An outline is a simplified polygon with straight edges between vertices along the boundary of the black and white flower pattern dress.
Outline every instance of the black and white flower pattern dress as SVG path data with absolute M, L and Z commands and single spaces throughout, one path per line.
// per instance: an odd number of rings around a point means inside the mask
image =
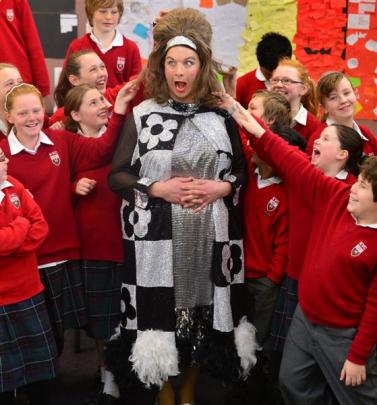
M 125 354 L 132 364 L 132 371 L 146 385 L 160 385 L 168 376 L 177 374 L 179 369 L 187 366 L 209 364 L 211 348 L 216 348 L 216 337 L 223 337 L 217 341 L 233 341 L 234 329 L 243 314 L 233 310 L 239 306 L 244 279 L 242 238 L 238 205 L 238 192 L 245 179 L 245 166 L 238 134 L 234 121 L 226 114 L 218 110 L 170 102 L 166 105 L 160 105 L 150 98 L 135 108 L 125 124 L 113 162 L 113 170 L 110 176 L 110 187 L 124 198 L 121 215 L 125 250 L 125 279 L 122 286 L 123 296 L 127 298 L 122 305 L 123 315 L 118 338 L 112 341 L 107 349 L 109 369 L 119 373 L 119 365 L 111 353 L 118 353 L 121 345 L 130 349 L 131 353 Z M 177 176 L 192 177 L 231 182 L 233 191 L 230 196 L 216 201 L 197 213 L 157 198 L 149 198 L 145 189 L 154 182 L 167 180 Z M 161 352 L 166 342 L 166 349 L 172 356 L 165 355 L 166 364 L 144 365 L 137 352 L 137 342 L 148 341 L 148 334 L 151 338 L 150 344 L 143 346 L 143 356 L 148 357 L 145 351 L 152 350 L 158 344 Z M 236 351 L 233 343 L 221 350 Z M 223 373 L 232 374 L 226 363 Z M 165 370 L 156 377 L 154 366 L 159 370 Z M 124 380 L 124 376 L 115 376 L 117 381 Z M 145 368 L 152 370 L 145 373 Z

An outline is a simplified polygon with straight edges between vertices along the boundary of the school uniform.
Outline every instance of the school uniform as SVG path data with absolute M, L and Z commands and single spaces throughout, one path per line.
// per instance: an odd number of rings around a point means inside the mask
M 41 92 L 44 97 L 50 93 L 50 81 L 39 36 L 28 1 L 24 0 L 2 0 L 0 3 L 0 22 L 2 39 L 0 50 L 0 61 L 12 64 L 16 66 L 20 72 L 23 79 L 26 83 L 34 84 Z
M 377 380 L 375 351 L 377 331 L 377 252 L 375 248 L 377 241 L 377 224 L 368 226 L 359 225 L 346 208 L 348 203 L 350 189 L 349 185 L 326 176 L 310 164 L 301 154 L 267 130 L 265 134 L 259 139 L 250 138 L 252 145 L 262 159 L 267 154 L 284 176 L 296 185 L 296 191 L 289 190 L 295 195 L 297 207 L 305 200 L 312 209 L 312 226 L 305 260 L 299 281 L 299 303 L 289 332 L 284 351 L 280 375 L 281 388 L 286 402 L 300 404 L 305 402 L 326 404 L 331 403 L 328 394 L 328 384 L 340 404 L 353 404 L 357 403 L 374 404 L 377 397 Z M 339 379 L 341 370 L 346 359 L 356 364 L 366 365 L 367 379 L 364 384 L 356 387 L 348 387 Z
M 77 51 L 91 49 L 98 55 L 105 64 L 108 74 L 108 79 L 107 86 L 111 88 L 128 81 L 134 76 L 138 75 L 141 70 L 141 62 L 140 53 L 137 44 L 131 40 L 123 36 L 118 29 L 116 29 L 115 36 L 110 45 L 106 49 L 102 44 L 95 36 L 92 32 L 74 40 L 70 43 L 65 60 L 67 60 L 70 54 Z
M 364 142 L 363 151 L 366 156 L 370 156 L 377 155 L 377 138 L 367 127 L 362 125 L 358 125 L 354 120 L 353 123 L 353 128 L 360 136 Z M 311 156 L 313 149 L 314 141 L 319 138 L 322 131 L 328 126 L 336 123 L 333 119 L 327 118 L 325 122 L 323 122 L 321 126 L 313 133 L 309 139 L 307 144 L 306 151 Z
M 40 133 L 39 143 L 34 150 L 27 150 L 18 140 L 12 130 L 9 135 L 7 140 L 1 142 L 0 146 L 7 157 L 12 156 L 8 165 L 8 172 L 18 177 L 33 194 L 47 220 L 50 230 L 49 236 L 37 251 L 40 273 L 45 289 L 46 299 L 55 334 L 58 339 L 62 339 L 65 329 L 84 326 L 87 322 L 87 318 L 80 272 L 80 250 L 78 233 L 71 200 L 71 179 L 77 172 L 102 165 L 111 159 L 117 139 L 118 133 L 123 122 L 123 116 L 114 113 L 104 136 L 99 139 L 84 139 L 67 131 L 52 131 L 48 129 Z
M 288 212 L 285 191 L 280 178 L 276 177 L 271 177 L 267 179 L 262 179 L 257 168 L 250 175 L 248 185 L 245 191 L 243 203 L 244 213 L 244 244 L 245 266 L 245 276 L 250 297 L 249 304 L 251 311 L 251 318 L 257 330 L 257 339 L 260 344 L 264 344 L 269 334 L 272 316 L 278 292 L 278 287 L 285 273 L 288 250 Z
M 96 186 L 88 195 L 84 196 L 73 194 L 73 202 L 75 218 L 77 223 L 80 243 L 81 269 L 88 315 L 88 324 L 86 328 L 88 335 L 96 339 L 107 340 L 113 335 L 114 331 L 120 320 L 120 291 L 122 274 L 123 252 L 123 247 L 120 214 L 121 198 L 109 189 L 107 179 L 112 166 L 108 164 L 98 168 L 82 171 L 77 174 L 73 186 L 74 190 L 79 179 L 84 177 L 96 180 Z
M 262 72 L 259 66 L 258 68 L 245 74 L 237 79 L 236 88 L 236 100 L 239 101 L 242 106 L 247 109 L 249 103 L 254 93 L 259 89 L 264 90 L 271 88 L 269 82 L 265 77 Z
M 0 351 L 1 355 L 0 380 L 0 393 L 11 391 L 16 388 L 37 381 L 52 379 L 56 376 L 56 363 L 57 351 L 43 296 L 43 286 L 40 280 L 37 265 L 35 251 L 48 234 L 48 226 L 40 209 L 30 194 L 19 181 L 8 175 L 8 179 L 0 184 Z
M 321 126 L 321 121 L 317 118 L 310 112 L 301 104 L 300 108 L 296 115 L 292 118 L 292 128 L 305 138 L 307 141 L 313 133 Z
M 284 183 L 286 186 L 288 201 L 288 206 L 290 209 L 289 221 L 288 260 L 286 271 L 286 275 L 281 284 L 276 302 L 271 324 L 271 346 L 274 351 L 279 352 L 283 352 L 284 345 L 288 332 L 298 301 L 298 283 L 299 275 L 302 269 L 306 254 L 310 232 L 312 225 L 312 211 L 310 207 L 303 202 L 298 206 L 296 202 L 296 194 L 301 192 L 300 186 L 293 194 L 290 190 L 296 188 L 287 178 Z M 334 178 L 338 180 L 351 185 L 356 181 L 356 177 L 345 170 L 341 170 Z

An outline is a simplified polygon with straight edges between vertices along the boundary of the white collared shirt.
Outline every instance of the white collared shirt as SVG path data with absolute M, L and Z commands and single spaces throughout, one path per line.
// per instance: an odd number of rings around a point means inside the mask
M 353 125 L 353 129 L 357 132 L 364 141 L 369 141 L 369 139 L 363 135 L 358 125 L 354 120 L 352 124 Z M 326 123 L 329 127 L 329 125 L 335 124 L 337 123 L 333 120 L 329 118 L 326 119 Z
M 306 108 L 301 104 L 299 109 L 297 113 L 293 118 L 293 122 L 294 124 L 296 123 L 300 124 L 304 126 L 306 125 L 307 121 L 308 112 Z
M 348 176 L 349 172 L 344 169 L 340 170 L 336 175 L 335 178 L 339 180 L 345 180 Z
M 0 132 L 2 132 L 6 137 L 7 135 L 7 126 L 5 122 L 1 119 L 0 120 Z
M 259 168 L 256 168 L 254 172 L 257 176 L 257 185 L 258 189 L 261 189 L 270 186 L 274 184 L 278 184 L 282 182 L 282 180 L 278 177 L 274 176 L 266 179 L 262 179 L 260 175 Z
M 114 47 L 121 46 L 123 46 L 123 36 L 118 29 L 116 29 L 114 38 L 107 48 L 105 48 L 99 39 L 94 35 L 93 30 L 90 34 L 90 37 L 96 44 L 102 53 L 105 53 Z
M 107 128 L 104 124 L 100 129 L 97 134 L 94 138 L 98 138 L 102 137 L 102 135 L 106 132 Z M 78 128 L 77 133 L 78 134 L 81 136 L 85 137 L 85 136 L 80 128 L 79 130 Z
M 375 229 L 377 229 L 377 224 L 362 224 L 358 223 L 357 219 L 351 214 L 351 215 L 354 220 L 356 225 L 358 226 L 370 228 Z
M 12 187 L 13 185 L 12 183 L 6 180 L 1 183 L 0 184 L 0 204 L 3 201 L 5 194 L 2 190 L 9 187 Z
M 8 140 L 10 149 L 10 152 L 12 156 L 17 154 L 21 152 L 21 151 L 25 151 L 30 154 L 35 155 L 36 154 L 41 143 L 43 143 L 49 145 L 54 145 L 54 144 L 46 134 L 42 131 L 40 131 L 38 142 L 34 149 L 29 149 L 27 148 L 19 141 L 14 132 L 14 131 L 13 127 L 8 136 Z
M 270 88 L 270 83 L 268 79 L 266 79 L 263 73 L 260 68 L 259 66 L 256 70 L 256 78 L 260 81 L 264 82 L 265 86 L 269 91 Z

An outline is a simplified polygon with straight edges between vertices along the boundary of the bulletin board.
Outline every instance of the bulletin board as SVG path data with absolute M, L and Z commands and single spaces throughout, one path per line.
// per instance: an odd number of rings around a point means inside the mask
M 306 66 L 314 80 L 318 80 L 321 73 L 332 70 L 345 71 L 356 89 L 358 97 L 357 118 L 377 120 L 377 23 L 376 0 L 160 0 L 124 0 L 125 11 L 120 26 L 121 32 L 138 44 L 142 57 L 145 62 L 153 46 L 152 31 L 152 21 L 161 9 L 170 9 L 178 7 L 192 7 L 201 10 L 207 17 L 213 28 L 213 48 L 215 57 L 226 66 L 237 66 L 240 75 L 258 66 L 255 54 L 256 45 L 264 33 L 272 31 L 279 32 L 286 36 L 292 41 L 296 58 Z M 64 0 L 58 1 L 32 0 L 30 2 L 40 34 L 46 57 L 53 61 L 55 71 L 57 66 L 62 63 L 68 45 L 72 39 L 83 34 L 89 27 L 82 15 L 84 0 Z

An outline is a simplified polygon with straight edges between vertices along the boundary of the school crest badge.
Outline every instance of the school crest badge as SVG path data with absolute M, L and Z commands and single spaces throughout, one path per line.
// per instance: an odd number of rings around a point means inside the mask
M 12 9 L 7 9 L 6 12 L 6 16 L 8 21 L 13 21 L 14 17 L 14 10 Z
M 118 57 L 117 60 L 117 68 L 119 72 L 122 72 L 124 70 L 125 66 L 125 58 L 123 57 Z
M 57 151 L 53 151 L 55 152 L 51 152 L 49 155 L 52 162 L 55 166 L 59 166 L 61 162 L 60 157 Z
M 272 197 L 267 204 L 267 212 L 270 212 L 275 210 L 278 206 L 280 202 L 276 197 Z
M 10 201 L 14 206 L 15 208 L 19 209 L 21 205 L 20 200 L 17 194 L 13 193 L 9 196 Z
M 358 256 L 367 249 L 367 247 L 363 242 L 359 242 L 356 246 L 353 247 L 351 251 L 351 255 L 352 257 L 356 257 Z

